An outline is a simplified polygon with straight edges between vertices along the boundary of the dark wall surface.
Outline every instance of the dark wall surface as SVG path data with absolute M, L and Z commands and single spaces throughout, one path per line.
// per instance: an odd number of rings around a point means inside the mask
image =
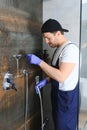
M 41 57 L 42 55 L 42 40 L 40 30 L 41 25 L 42 21 L 42 5 L 41 0 L 0 0 L 0 130 L 24 130 L 25 124 L 24 125 L 25 120 L 25 116 L 26 96 L 26 78 L 23 72 L 24 69 L 28 70 L 28 99 L 28 112 L 26 125 L 28 130 L 31 130 L 40 129 L 40 108 L 39 99 L 38 95 L 36 95 L 34 87 L 35 85 L 35 76 L 39 75 L 41 79 L 42 74 L 41 70 L 37 67 L 33 65 L 29 65 L 27 60 L 24 56 L 28 53 L 34 53 Z M 12 89 L 4 91 L 3 88 L 2 84 L 4 76 L 7 71 L 9 71 L 13 74 L 14 78 L 14 82 L 17 89 L 17 93 L 16 91 Z M 20 54 L 21 54 L 21 58 L 19 59 L 19 63 L 17 63 L 17 61 L 14 56 Z

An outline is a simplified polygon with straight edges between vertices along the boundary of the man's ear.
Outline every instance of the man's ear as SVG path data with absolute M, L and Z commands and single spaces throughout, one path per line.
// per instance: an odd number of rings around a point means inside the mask
M 56 35 L 60 35 L 61 33 L 62 32 L 58 31 L 57 30 Z

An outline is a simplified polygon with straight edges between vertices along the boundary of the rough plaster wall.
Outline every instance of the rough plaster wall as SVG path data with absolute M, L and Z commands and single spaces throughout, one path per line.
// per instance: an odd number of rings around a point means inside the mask
M 80 22 L 80 0 L 72 0 L 74 1 L 69 0 L 63 1 L 65 0 L 43 0 L 43 22 L 48 19 L 51 18 L 57 19 L 62 25 L 65 28 L 69 29 L 69 33 L 65 33 L 65 36 L 70 40 L 74 42 L 80 43 L 79 42 L 79 38 Z M 53 130 L 53 124 L 51 112 L 51 108 L 50 93 L 50 85 L 48 85 L 48 86 L 44 88 L 43 92 L 44 106 L 44 116 L 47 116 L 49 118 L 49 122 L 47 126 L 47 129 Z M 47 45 L 43 43 L 43 49 L 48 49 L 48 52 L 50 56 L 48 57 L 51 59 L 54 49 L 52 49 Z M 48 107 L 45 105 L 48 104 Z
M 32 130 L 36 129 L 39 130 L 41 129 L 40 122 L 40 107 L 39 98 L 35 91 L 34 87 L 35 85 L 35 76 L 39 74 L 41 79 L 42 72 L 38 69 L 40 68 L 29 64 L 26 59 L 26 54 L 29 53 L 33 53 L 42 54 L 42 44 L 41 45 L 42 41 L 40 30 L 40 26 L 42 22 L 42 1 L 40 0 L 0 0 L 0 130 L 24 130 L 25 124 L 24 126 L 25 120 L 25 113 L 26 107 L 25 103 L 26 99 L 26 83 L 28 87 L 28 105 L 27 103 L 28 108 L 26 124 L 26 126 L 28 130 Z M 14 76 L 14 82 L 17 89 L 17 92 L 11 89 L 8 91 L 3 91 L 3 84 L 2 86 L 4 76 L 7 71 L 11 71 L 11 72 Z M 27 83 L 23 72 L 24 69 L 27 69 L 29 73 L 29 83 Z M 15 57 L 13 56 L 18 54 L 19 54 L 23 55 L 19 61 L 19 69 L 17 69 L 17 56 L 15 60 Z

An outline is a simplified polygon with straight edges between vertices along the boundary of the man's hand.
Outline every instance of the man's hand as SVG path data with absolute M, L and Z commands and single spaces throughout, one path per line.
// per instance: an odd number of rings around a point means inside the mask
M 27 58 L 29 63 L 32 64 L 39 65 L 41 63 L 42 59 L 41 59 L 35 55 L 33 54 L 27 54 Z
M 47 79 L 45 79 L 41 81 L 37 84 L 36 84 L 35 88 L 37 95 L 39 92 L 38 91 L 38 87 L 40 89 L 44 87 L 47 83 Z

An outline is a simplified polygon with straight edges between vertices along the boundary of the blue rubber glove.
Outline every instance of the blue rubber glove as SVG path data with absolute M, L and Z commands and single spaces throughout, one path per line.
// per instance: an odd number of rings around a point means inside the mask
M 27 54 L 27 58 L 30 64 L 40 65 L 38 64 L 40 64 L 42 60 L 40 58 L 33 54 Z
M 44 87 L 47 83 L 47 79 L 44 79 L 41 81 L 37 84 L 36 84 L 35 88 L 37 95 L 39 92 L 38 91 L 38 87 L 40 89 Z

